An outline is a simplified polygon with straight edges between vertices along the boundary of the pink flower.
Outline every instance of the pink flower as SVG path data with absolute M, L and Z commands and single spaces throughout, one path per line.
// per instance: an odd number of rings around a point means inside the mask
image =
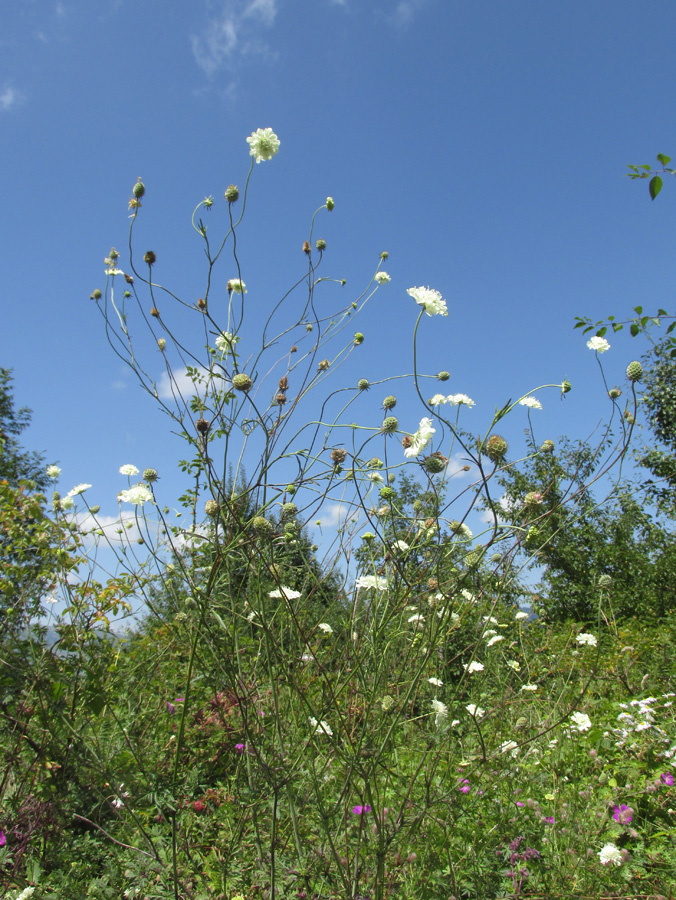
M 621 824 L 629 824 L 632 820 L 634 810 L 625 804 L 620 805 L 622 806 L 614 806 L 613 819 Z
M 243 754 L 245 749 L 245 744 L 243 743 L 239 743 L 235 745 L 235 748 L 238 754 Z
M 667 772 L 660 775 L 660 779 L 663 784 L 670 786 L 674 786 L 674 777 L 671 773 Z
M 546 816 L 543 821 L 548 824 L 553 825 L 555 821 L 554 817 L 552 816 Z
M 0 830 L 0 847 L 5 845 L 6 843 L 6 835 L 4 831 L 5 830 Z
M 352 809 L 352 813 L 356 815 L 360 815 L 371 812 L 372 808 L 370 805 L 366 804 L 364 805 L 357 805 Z
M 460 791 L 465 794 L 469 792 L 470 790 L 469 780 L 468 779 L 464 779 L 464 780 L 459 788 Z

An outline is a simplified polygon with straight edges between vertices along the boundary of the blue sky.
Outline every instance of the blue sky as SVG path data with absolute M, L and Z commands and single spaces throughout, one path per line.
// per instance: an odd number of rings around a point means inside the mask
M 411 334 L 418 310 L 405 289 L 426 284 L 442 292 L 449 316 L 420 323 L 421 368 L 452 373 L 446 390 L 470 394 L 477 407 L 463 411 L 462 424 L 477 433 L 486 429 L 495 407 L 540 385 L 570 379 L 574 389 L 562 403 L 554 390 L 541 396 L 544 410 L 532 415 L 539 437 L 586 437 L 609 409 L 595 359 L 574 323 L 574 316 L 630 315 L 633 306 L 672 308 L 674 273 L 672 184 L 651 204 L 646 187 L 623 178 L 626 166 L 676 151 L 672 85 L 676 29 L 671 2 L 653 2 L 649 15 L 628 2 L 453 2 L 446 0 L 197 0 L 191 3 L 119 0 L 105 4 L 73 0 L 7 0 L 0 14 L 0 220 L 2 233 L 0 365 L 14 369 L 16 400 L 35 411 L 23 442 L 62 467 L 61 489 L 83 481 L 93 484 L 89 499 L 113 516 L 124 462 L 159 469 L 162 501 L 172 506 L 185 485 L 175 466 L 184 448 L 106 343 L 101 317 L 88 295 L 105 285 L 103 260 L 112 245 L 124 253 L 129 222 L 127 202 L 138 175 L 146 184 L 137 250 L 155 249 L 163 280 L 193 303 L 203 281 L 199 244 L 189 225 L 192 209 L 207 194 L 220 201 L 229 182 L 243 184 L 250 163 L 245 138 L 258 127 L 274 127 L 282 146 L 275 159 L 254 168 L 241 246 L 247 302 L 261 317 L 303 270 L 302 247 L 313 211 L 331 194 L 337 207 L 321 218 L 316 234 L 328 240 L 322 273 L 347 280 L 343 292 L 361 293 L 386 249 L 392 282 L 377 293 L 358 325 L 367 340 L 337 378 L 378 380 L 412 368 Z M 625 366 L 646 348 L 623 333 L 603 358 L 609 384 L 623 384 Z M 413 431 L 424 412 L 408 388 L 397 406 L 402 428 Z M 371 391 L 359 410 L 360 422 L 378 424 L 386 391 Z M 504 427 L 517 444 L 528 421 L 523 409 Z M 162 370 L 160 357 L 145 360 L 158 380 Z

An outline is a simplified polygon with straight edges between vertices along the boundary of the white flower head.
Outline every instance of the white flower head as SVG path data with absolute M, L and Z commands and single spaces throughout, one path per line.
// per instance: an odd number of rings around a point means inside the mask
M 141 483 L 134 486 L 127 490 L 121 491 L 117 497 L 118 501 L 125 502 L 135 505 L 143 506 L 144 502 L 153 502 L 153 496 L 149 488 L 145 485 Z
M 440 687 L 443 686 L 443 681 L 440 679 L 433 677 L 428 678 L 429 683 L 436 687 Z
M 534 692 L 538 690 L 538 685 L 530 683 L 526 684 L 524 684 L 520 689 L 520 691 Z
M 424 623 L 424 615 L 419 613 L 415 613 L 408 618 L 408 623 L 413 624 L 419 627 Z
M 411 437 L 412 445 L 404 450 L 404 455 L 408 458 L 412 458 L 418 456 L 431 440 L 433 434 L 437 431 L 432 426 L 432 419 L 425 417 L 420 421 L 419 428 Z
M 355 589 L 368 589 L 385 590 L 387 587 L 386 579 L 373 575 L 363 575 L 355 583 Z
M 477 719 L 482 718 L 485 714 L 485 710 L 479 706 L 475 704 L 469 704 L 466 708 L 467 712 L 473 717 Z
M 93 486 L 88 483 L 82 483 L 77 485 L 72 489 L 68 492 L 67 497 L 73 497 L 79 495 L 83 493 L 87 490 Z
M 224 353 L 232 347 L 235 341 L 235 337 L 229 332 L 222 332 L 215 338 L 215 347 L 219 352 Z
M 318 722 L 316 718 L 312 717 L 309 717 L 309 723 L 314 729 L 314 734 L 322 734 L 329 737 L 333 736 L 332 730 L 328 724 L 323 720 Z
M 389 274 L 383 271 L 380 271 L 375 274 L 375 279 L 380 285 L 388 283 L 392 280 Z
M 542 406 L 540 402 L 536 398 L 531 396 L 527 396 L 519 400 L 519 404 L 528 408 L 541 410 Z
M 120 474 L 128 476 L 134 476 L 139 474 L 139 469 L 135 465 L 131 464 L 126 464 L 121 466 L 119 470 Z
M 269 160 L 276 155 L 279 150 L 280 145 L 280 141 L 277 136 L 270 127 L 263 129 L 259 128 L 246 139 L 250 147 L 250 155 L 255 157 L 256 163 Z
M 506 664 L 512 669 L 515 671 L 520 671 L 521 666 L 519 662 L 515 660 L 508 660 Z
M 502 753 L 511 752 L 512 756 L 516 755 L 518 751 L 518 746 L 516 742 L 512 740 L 508 740 L 501 744 L 500 749 Z
M 55 480 L 60 476 L 61 472 L 61 468 L 56 465 L 51 465 L 46 468 L 46 473 L 49 478 Z
M 619 867 L 622 863 L 622 856 L 620 851 L 616 845 L 610 842 L 604 845 L 602 849 L 598 853 L 599 858 L 602 865 L 612 864 Z
M 407 293 L 415 300 L 417 304 L 422 305 L 428 316 L 434 316 L 439 314 L 444 316 L 448 315 L 446 303 L 438 291 L 423 287 L 408 288 Z
M 504 637 L 500 635 L 496 635 L 492 637 L 491 637 L 486 646 L 490 647 L 499 642 L 504 640 Z
M 431 701 L 432 710 L 435 715 L 435 724 L 438 729 L 442 725 L 443 725 L 448 716 L 448 707 L 442 702 L 436 699 Z
M 401 540 L 397 540 L 392 546 L 393 549 L 401 552 L 405 552 L 409 550 L 409 545 L 405 541 Z
M 588 348 L 599 353 L 603 353 L 610 349 L 610 344 L 605 338 L 594 336 L 587 343 Z
M 368 474 L 369 480 L 374 483 L 384 483 L 384 477 L 378 472 L 372 472 Z
M 571 716 L 571 719 L 574 726 L 580 733 L 588 730 L 593 726 L 588 715 L 579 711 L 575 711 Z
M 576 638 L 577 643 L 581 645 L 585 645 L 593 647 L 597 646 L 598 642 L 596 637 L 592 634 L 586 633 L 579 633 Z
M 431 406 L 436 406 L 445 404 L 448 402 L 448 398 L 444 395 L 440 393 L 436 393 L 433 397 L 429 399 L 428 404 Z
M 475 406 L 475 402 L 464 393 L 458 393 L 447 396 L 447 401 L 450 405 L 454 406 L 459 405 L 464 405 L 470 407 Z
M 526 619 L 529 617 L 529 613 L 522 610 L 518 612 L 517 612 L 515 616 L 515 620 L 521 620 Z
M 484 665 L 478 661 L 474 660 L 468 665 L 464 665 L 464 667 L 469 674 L 472 674 L 476 672 L 484 671 Z
M 246 285 L 242 280 L 237 278 L 232 278 L 227 283 L 227 288 L 228 292 L 232 292 L 241 294 L 246 293 Z
M 332 634 L 334 631 L 331 625 L 327 623 L 319 623 L 317 627 L 322 631 L 327 634 Z
M 17 895 L 16 900 L 28 900 L 33 894 L 35 890 L 35 886 L 28 886 L 21 891 L 21 893 Z
M 293 600 L 301 598 L 301 592 L 295 590 L 285 586 L 281 586 L 281 588 L 275 589 L 269 592 L 269 597 L 275 599 L 280 599 L 284 598 L 288 600 Z
M 109 267 L 105 269 L 105 274 L 109 276 L 123 275 L 124 274 L 123 270 L 116 268 Z

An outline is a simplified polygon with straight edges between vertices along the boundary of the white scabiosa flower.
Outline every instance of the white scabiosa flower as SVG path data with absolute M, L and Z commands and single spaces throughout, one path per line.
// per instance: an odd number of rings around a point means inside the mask
M 382 285 L 390 282 L 391 278 L 388 273 L 384 272 L 385 271 L 381 271 L 376 273 L 375 278 L 378 284 Z
M 269 160 L 275 156 L 279 150 L 280 144 L 280 140 L 270 127 L 263 129 L 259 128 L 246 139 L 250 147 L 250 155 L 255 158 L 256 163 Z
M 119 469 L 120 474 L 127 476 L 134 476 L 139 474 L 139 469 L 135 465 L 131 464 L 124 464 Z
M 393 549 L 400 552 L 405 552 L 409 550 L 409 545 L 405 541 L 401 540 L 397 540 L 392 546 Z
M 269 592 L 269 597 L 275 599 L 280 599 L 284 598 L 288 600 L 293 600 L 301 598 L 301 592 L 295 590 L 285 586 L 281 586 L 281 588 L 275 589 Z M 319 627 L 324 627 L 320 625 Z
M 517 612 L 515 616 L 515 620 L 519 621 L 520 620 L 526 619 L 529 617 L 529 613 L 522 610 L 518 612 Z
M 622 863 L 622 857 L 621 852 L 617 846 L 613 843 L 610 842 L 605 844 L 598 854 L 601 864 L 604 865 L 612 864 L 619 867 Z
M 56 465 L 51 465 L 47 467 L 46 472 L 47 476 L 51 479 L 54 480 L 58 479 L 61 473 L 61 469 Z
M 596 637 L 592 634 L 588 633 L 581 633 L 576 636 L 576 642 L 581 645 L 584 645 L 593 647 L 597 646 L 598 642 Z
M 433 434 L 437 431 L 432 426 L 432 419 L 425 417 L 419 422 L 419 428 L 411 437 L 411 446 L 404 450 L 404 455 L 408 458 L 412 458 L 418 456 L 431 440 Z
M 464 393 L 458 393 L 456 394 L 448 395 L 447 400 L 448 403 L 453 406 L 460 405 L 464 405 L 470 407 L 475 406 L 475 402 Z
M 468 665 L 463 666 L 470 675 L 476 672 L 480 672 L 484 670 L 484 665 L 478 661 L 474 660 Z
M 446 316 L 448 315 L 446 304 L 441 295 L 438 291 L 429 288 L 421 287 L 408 288 L 407 293 L 415 300 L 418 305 L 421 305 L 429 316 L 441 315 Z
M 521 667 L 519 662 L 514 660 L 508 660 L 506 664 L 509 667 L 515 671 L 520 671 Z
M 436 393 L 433 397 L 429 399 L 428 404 L 431 406 L 436 406 L 445 404 L 448 402 L 448 398 L 444 394 Z
M 335 632 L 334 631 L 331 625 L 327 623 L 319 623 L 317 627 L 322 631 L 327 634 L 331 634 Z
M 521 686 L 520 691 L 533 692 L 537 691 L 539 687 L 535 684 L 529 683 Z
M 357 579 L 355 586 L 356 589 L 368 589 L 385 590 L 387 586 L 387 583 L 385 579 L 374 575 L 364 575 Z
M 435 715 L 435 724 L 437 728 L 441 727 L 448 718 L 448 707 L 442 702 L 436 699 L 431 701 L 432 710 Z
M 140 506 L 147 502 L 153 502 L 153 495 L 147 486 L 143 484 L 137 484 L 129 489 L 121 491 L 117 497 L 118 501 Z
M 87 490 L 93 486 L 88 483 L 82 483 L 77 485 L 72 489 L 68 492 L 67 497 L 73 497 L 79 495 L 83 493 Z
M 594 336 L 587 343 L 587 347 L 592 350 L 599 353 L 603 353 L 610 349 L 610 344 L 605 338 Z
M 226 286 L 229 293 L 233 293 L 232 292 L 241 294 L 246 293 L 246 285 L 242 280 L 237 278 L 233 278 L 228 281 Z
M 235 339 L 231 333 L 227 332 L 222 332 L 215 338 L 215 347 L 219 352 L 224 353 L 232 347 Z
M 428 677 L 428 682 L 432 685 L 436 687 L 440 687 L 443 686 L 443 681 L 440 679 L 433 677 L 429 678 Z
M 313 734 L 322 734 L 329 737 L 333 736 L 332 730 L 328 724 L 324 721 L 319 721 L 313 717 L 309 717 L 309 722 L 314 730 Z
M 466 708 L 467 712 L 473 717 L 477 719 L 482 718 L 485 714 L 485 710 L 479 706 L 473 704 L 469 704 Z
M 504 637 L 500 635 L 496 635 L 492 637 L 491 637 L 486 646 L 490 647 L 499 642 L 504 640 Z
M 541 410 L 542 406 L 540 402 L 536 398 L 531 396 L 527 396 L 519 400 L 519 404 L 528 408 Z
M 516 742 L 512 740 L 509 740 L 502 743 L 500 747 L 501 753 L 505 753 L 510 752 L 513 756 L 516 755 L 518 746 Z
M 579 711 L 575 711 L 571 716 L 571 720 L 573 725 L 580 733 L 591 729 L 592 725 L 591 721 L 588 715 Z

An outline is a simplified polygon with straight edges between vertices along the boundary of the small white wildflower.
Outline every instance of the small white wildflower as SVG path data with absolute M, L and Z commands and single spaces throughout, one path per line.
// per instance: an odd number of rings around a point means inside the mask
M 485 666 L 481 663 L 474 660 L 468 665 L 463 666 L 467 671 L 470 674 L 477 672 L 483 671 Z
M 596 637 L 592 634 L 588 633 L 579 633 L 576 638 L 577 643 L 581 645 L 585 645 L 593 647 L 597 646 L 598 641 Z
M 424 622 L 424 617 L 421 613 L 416 613 L 408 618 L 408 623 L 417 625 L 415 627 L 422 627 Z
M 431 406 L 436 406 L 446 404 L 448 401 L 447 397 L 443 394 L 437 393 L 433 397 L 429 399 L 428 404 Z
M 224 353 L 232 347 L 235 341 L 233 334 L 229 332 L 222 332 L 215 338 L 215 347 L 219 352 Z
M 542 406 L 540 402 L 536 398 L 531 396 L 527 396 L 519 400 L 519 404 L 528 408 L 541 410 Z
M 504 637 L 500 635 L 496 635 L 492 637 L 491 637 L 489 641 L 487 643 L 487 647 L 490 647 L 499 642 L 504 640 Z
M 468 590 L 464 588 L 461 592 L 461 596 L 468 602 L 473 604 L 477 601 L 475 595 Z
M 432 436 L 436 431 L 432 426 L 432 419 L 425 417 L 419 422 L 419 428 L 411 437 L 412 442 L 410 447 L 404 449 L 404 455 L 408 458 L 412 458 L 418 456 L 431 440 Z
M 72 489 L 68 492 L 67 497 L 73 497 L 79 495 L 83 493 L 87 490 L 93 486 L 87 483 L 82 483 L 77 485 Z
M 477 719 L 482 718 L 485 714 L 485 710 L 479 706 L 475 704 L 470 704 L 465 707 L 468 713 L 473 717 Z
M 314 734 L 323 734 L 327 736 L 333 736 L 332 730 L 328 724 L 323 720 L 318 722 L 316 718 L 313 717 L 309 717 L 309 723 L 314 729 Z
M 16 900 L 28 900 L 33 894 L 35 890 L 35 886 L 29 886 L 24 888 L 22 892 L 16 897 Z
M 380 285 L 385 284 L 391 281 L 389 274 L 383 271 L 376 272 L 375 279 Z
M 61 468 L 56 465 L 51 465 L 46 468 L 46 473 L 49 478 L 55 480 L 60 476 L 61 472 Z
M 427 678 L 429 683 L 436 687 L 440 687 L 443 686 L 443 681 L 439 679 L 434 677 Z
M 508 740 L 501 744 L 500 749 L 502 753 L 511 752 L 514 756 L 514 753 L 517 749 L 518 746 L 516 742 L 512 740 Z
M 373 575 L 364 575 L 357 579 L 355 586 L 356 589 L 374 589 L 382 591 L 387 588 L 387 583 L 386 579 Z
M 269 160 L 276 155 L 279 150 L 280 144 L 280 140 L 270 127 L 264 129 L 259 128 L 249 136 L 246 140 L 250 147 L 250 155 L 254 157 L 257 163 Z
M 104 270 L 105 274 L 109 276 L 123 275 L 124 273 L 122 269 L 109 267 Z
M 587 347 L 592 350 L 601 353 L 605 352 L 610 348 L 610 344 L 605 338 L 594 336 L 587 343 Z
M 394 549 L 401 552 L 405 552 L 410 549 L 409 545 L 403 540 L 398 540 L 392 545 Z
M 571 719 L 574 726 L 579 732 L 583 732 L 589 730 L 592 726 L 591 720 L 587 714 L 577 711 L 571 715 Z
M 456 719 L 453 719 L 451 723 L 451 727 L 455 727 L 460 724 L 460 720 Z
M 530 683 L 521 686 L 520 691 L 523 691 L 534 692 L 538 690 L 538 685 Z
M 515 620 L 521 620 L 526 619 L 529 617 L 529 613 L 528 613 L 524 611 L 519 611 L 515 616 Z
M 602 849 L 598 853 L 599 858 L 602 865 L 612 864 L 619 867 L 622 863 L 622 856 L 620 851 L 614 843 L 609 842 L 604 845 Z
M 456 393 L 447 397 L 447 401 L 451 406 L 460 405 L 465 405 L 469 407 L 475 406 L 475 402 L 464 393 Z
M 119 469 L 120 474 L 127 476 L 134 476 L 139 474 L 139 469 L 135 465 L 131 464 L 124 464 Z
M 418 305 L 421 305 L 429 316 L 434 316 L 439 314 L 444 316 L 448 315 L 446 304 L 441 295 L 438 291 L 429 288 L 419 287 L 408 288 L 407 293 L 415 300 Z
M 330 624 L 326 623 L 319 623 L 318 628 L 327 634 L 332 634 L 334 631 Z
M 227 291 L 241 294 L 246 293 L 246 287 L 245 283 L 241 280 L 236 278 L 232 278 L 227 283 Z
M 60 500 L 59 504 L 60 510 L 67 511 L 73 509 L 74 505 L 74 501 L 72 497 L 66 496 Z
M 519 662 L 514 660 L 508 660 L 506 664 L 512 669 L 517 672 L 520 671 L 521 666 Z
M 382 475 L 378 472 L 372 472 L 368 474 L 369 480 L 374 483 L 384 483 L 384 479 Z
M 442 702 L 436 699 L 431 701 L 432 710 L 435 714 L 435 724 L 438 729 L 442 725 L 443 725 L 448 716 L 448 707 Z
M 127 490 L 121 491 L 117 497 L 118 501 L 123 502 L 127 502 L 133 505 L 138 505 L 142 506 L 146 502 L 153 502 L 153 496 L 148 487 L 141 483 Z
M 482 618 L 482 622 L 487 623 L 495 624 L 499 624 L 497 619 L 495 617 L 491 616 L 483 616 Z
M 270 591 L 268 595 L 271 598 L 276 599 L 280 599 L 284 598 L 288 600 L 293 600 L 301 598 L 301 592 L 297 591 L 285 586 L 281 586 L 280 588 Z

